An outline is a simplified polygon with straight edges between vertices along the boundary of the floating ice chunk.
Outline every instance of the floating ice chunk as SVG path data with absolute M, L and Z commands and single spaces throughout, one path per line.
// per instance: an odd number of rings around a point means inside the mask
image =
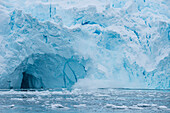
M 129 107 L 122 105 L 124 106 L 112 106 L 112 108 L 117 109 L 127 109 Z
M 81 104 L 77 105 L 72 105 L 76 108 L 83 107 L 86 107 L 86 104 Z
M 35 98 L 30 98 L 28 99 L 26 100 L 28 101 L 36 101 Z
M 137 104 L 138 107 L 152 107 L 152 104 L 144 104 L 140 103 L 142 104 Z
M 156 107 L 158 105 L 156 104 L 151 104 L 152 107 Z
M 144 109 L 141 107 L 139 107 L 135 105 L 133 106 L 129 106 L 129 109 Z
M 17 100 L 22 101 L 24 99 L 20 98 L 11 98 L 11 100 Z
M 105 108 L 106 106 L 106 108 L 119 109 L 127 109 L 129 107 L 122 105 L 124 106 L 118 106 L 111 104 L 106 104 Z
M 113 105 L 111 104 L 106 104 L 105 107 L 108 108 L 112 108 Z
M 65 108 L 63 105 L 59 104 L 52 104 L 51 107 L 52 109 L 59 108 Z
M 167 107 L 165 106 L 158 106 L 158 109 L 167 109 Z
M 13 104 L 8 107 L 13 108 L 14 108 L 15 105 Z

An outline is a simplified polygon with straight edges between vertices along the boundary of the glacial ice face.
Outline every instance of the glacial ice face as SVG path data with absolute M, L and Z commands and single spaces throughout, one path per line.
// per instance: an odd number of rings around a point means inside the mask
M 50 68 L 45 71 L 44 67 L 40 75 L 36 73 L 40 73 L 34 70 L 25 73 L 31 75 L 37 78 L 36 83 L 35 87 L 44 87 L 48 88 L 63 87 L 70 87 L 75 83 L 74 87 L 86 88 L 87 87 L 123 87 L 158 88 L 170 88 L 169 67 L 170 51 L 169 47 L 170 35 L 170 15 L 169 0 L 163 0 L 156 1 L 148 0 L 113 0 L 85 0 L 79 1 L 73 0 L 69 1 L 49 0 L 39 0 L 30 2 L 29 0 L 9 0 L 0 2 L 0 14 L 2 18 L 0 20 L 0 44 L 0 78 L 0 88 L 8 88 L 7 80 L 12 77 L 11 84 L 17 88 L 21 87 L 22 81 L 22 74 L 25 70 L 20 71 L 18 70 L 26 60 L 28 58 L 33 55 L 41 57 L 47 54 L 59 55 L 62 58 L 66 60 L 70 59 L 76 62 L 75 65 L 73 62 L 66 66 L 67 74 L 73 77 L 67 84 L 62 78 L 64 74 L 62 66 L 58 69 L 62 72 L 60 80 L 51 78 L 55 75 L 57 75 L 55 70 Z M 78 76 L 79 75 L 85 79 L 77 80 L 80 78 L 75 79 L 74 75 Z M 27 71 L 32 68 L 41 69 L 33 66 L 23 65 L 28 66 Z M 47 78 L 52 81 L 49 85 L 45 78 Z M 43 73 L 47 73 L 51 69 L 51 73 L 47 74 L 41 74 Z M 48 63 L 44 57 L 44 64 Z M 53 64 L 50 66 L 55 66 L 59 64 Z M 15 83 L 18 79 L 20 83 Z M 13 73 L 20 73 L 20 75 Z M 58 85 L 56 81 L 60 82 Z M 16 77 L 21 77 L 20 79 Z
M 71 35 L 72 32 L 76 34 L 76 31 L 71 31 L 65 28 L 61 29 L 60 26 L 56 26 L 49 22 L 43 23 L 39 23 L 37 19 L 33 18 L 27 14 L 23 14 L 21 10 L 16 10 L 11 13 L 8 26 L 11 31 L 3 36 L 8 35 L 7 38 L 4 38 L 1 43 L 2 59 L 3 64 L 1 68 L 6 68 L 2 71 L 1 80 L 1 85 L 0 83 L 1 88 L 7 88 L 11 87 L 16 88 L 25 88 L 23 87 L 32 88 L 42 88 L 40 87 L 47 88 L 69 88 L 76 82 L 81 78 L 84 78 L 86 74 L 84 65 L 82 60 L 77 58 L 73 53 L 73 49 L 69 44 L 71 40 L 75 37 Z M 27 80 L 27 84 L 22 82 Z M 29 77 L 24 78 L 24 75 Z
M 16 89 L 29 88 L 37 88 L 35 89 L 44 88 L 69 88 L 79 79 L 84 78 L 86 74 L 83 65 L 81 64 L 77 61 L 72 59 L 66 59 L 58 55 L 52 54 L 32 54 L 21 63 L 15 70 L 15 71 L 8 76 L 5 81 L 11 81 L 10 86 Z M 9 86 L 6 84 L 4 84 L 4 87 L 8 88 Z

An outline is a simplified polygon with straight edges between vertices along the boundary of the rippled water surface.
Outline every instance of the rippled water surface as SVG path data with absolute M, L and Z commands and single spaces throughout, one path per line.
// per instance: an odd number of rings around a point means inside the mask
M 137 90 L 131 89 L 105 89 L 87 90 L 83 90 L 77 89 L 70 91 L 64 89 L 62 90 L 47 90 L 31 91 L 27 91 L 1 90 L 0 93 L 0 113 L 36 113 L 40 112 L 49 113 L 113 113 L 111 112 L 118 113 L 169 113 L 170 111 L 170 90 L 141 90 L 135 89 Z

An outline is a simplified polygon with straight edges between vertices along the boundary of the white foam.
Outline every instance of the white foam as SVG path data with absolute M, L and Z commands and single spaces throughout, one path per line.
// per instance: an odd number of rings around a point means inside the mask
M 76 108 L 83 107 L 86 107 L 86 104 L 81 104 L 77 105 L 72 105 Z
M 36 101 L 35 98 L 31 97 L 33 98 L 28 98 L 27 101 Z
M 124 106 L 119 106 L 111 104 L 106 104 L 105 106 L 106 108 L 119 109 L 128 109 L 128 107 L 123 105 Z

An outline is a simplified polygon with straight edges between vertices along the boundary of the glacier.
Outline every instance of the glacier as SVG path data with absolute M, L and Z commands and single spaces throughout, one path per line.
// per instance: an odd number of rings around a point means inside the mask
M 4 1 L 0 1 L 0 70 L 0 88 L 3 89 L 13 88 L 17 89 L 24 88 L 103 88 L 142 88 L 165 89 L 170 89 L 170 7 L 169 9 L 170 3 L 168 0 L 113 0 L 63 0 L 37 0 L 33 1 L 25 0 L 6 0 Z

